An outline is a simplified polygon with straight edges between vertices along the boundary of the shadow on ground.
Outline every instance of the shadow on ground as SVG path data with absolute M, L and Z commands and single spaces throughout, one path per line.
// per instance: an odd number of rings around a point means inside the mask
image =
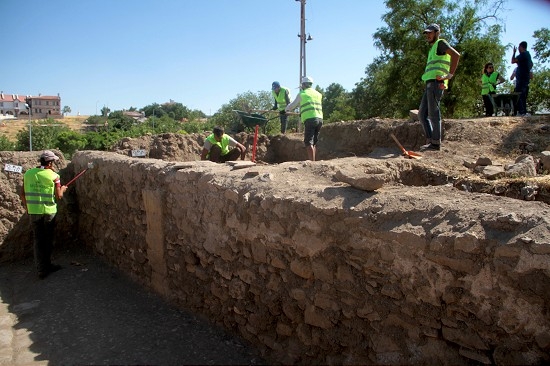
M 145 364 L 164 365 L 199 364 L 203 365 L 230 364 L 249 364 L 253 365 L 265 363 L 254 349 L 236 337 L 200 318 L 172 307 L 156 295 L 146 291 L 86 250 L 69 249 L 58 254 L 55 262 L 61 264 L 64 268 L 43 280 L 38 279 L 33 269 L 32 258 L 13 263 L 0 265 L 0 297 L 4 305 L 0 319 L 12 319 L 13 340 L 11 344 L 13 362 L 20 362 L 31 356 L 30 362 L 47 363 L 55 365 L 96 364 L 141 365 Z

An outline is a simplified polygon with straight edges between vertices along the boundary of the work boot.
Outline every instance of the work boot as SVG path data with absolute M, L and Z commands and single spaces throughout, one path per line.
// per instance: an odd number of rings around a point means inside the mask
M 440 149 L 440 145 L 431 143 L 432 144 L 421 146 L 420 150 L 423 151 L 439 151 Z

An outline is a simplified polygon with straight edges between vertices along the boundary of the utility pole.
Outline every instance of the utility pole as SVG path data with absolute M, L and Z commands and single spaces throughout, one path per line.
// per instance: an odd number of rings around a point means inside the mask
M 26 102 L 28 110 L 29 131 L 29 151 L 32 152 L 32 124 L 31 120 L 32 106 L 32 99 L 30 95 L 28 95 L 26 99 Z
M 306 0 L 295 0 L 300 2 L 300 33 L 298 36 L 300 39 L 300 70 L 299 81 L 298 85 L 301 85 L 301 81 L 304 76 L 306 76 L 306 42 L 307 44 L 305 33 L 305 10 Z
M 300 1 L 300 34 L 297 35 L 300 39 L 300 70 L 299 81 L 298 86 L 299 84 L 301 88 L 301 82 L 303 78 L 307 75 L 306 68 L 306 42 L 314 39 L 308 34 L 306 39 L 305 24 L 306 19 L 305 16 L 305 10 L 306 0 L 294 0 L 296 1 Z M 297 131 L 300 132 L 300 121 L 297 124 Z

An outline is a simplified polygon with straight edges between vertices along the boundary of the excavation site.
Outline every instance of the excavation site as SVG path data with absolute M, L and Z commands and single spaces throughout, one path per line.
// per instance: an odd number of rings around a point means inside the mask
M 57 150 L 62 183 L 86 169 L 59 203 L 56 246 L 83 246 L 171 304 L 207 318 L 258 348 L 270 364 L 356 364 L 533 365 L 550 363 L 550 115 L 524 117 L 496 117 L 444 120 L 442 150 L 419 152 L 426 139 L 418 120 L 373 119 L 325 124 L 321 130 L 316 161 L 308 161 L 300 131 L 274 136 L 259 135 L 254 162 L 250 161 L 255 134 L 247 131 L 233 136 L 248 148 L 247 159 L 219 165 L 199 158 L 206 134 L 168 134 L 122 139 L 109 151 L 78 151 L 69 161 Z M 0 206 L 0 261 L 7 262 L 32 256 L 32 241 L 25 211 L 18 196 L 22 183 L 22 174 L 5 170 L 6 164 L 22 166 L 24 171 L 35 166 L 40 152 L 0 152 L 2 202 Z M 419 158 L 407 158 L 392 136 L 408 151 L 418 152 Z M 135 150 L 145 151 L 145 157 L 133 157 Z

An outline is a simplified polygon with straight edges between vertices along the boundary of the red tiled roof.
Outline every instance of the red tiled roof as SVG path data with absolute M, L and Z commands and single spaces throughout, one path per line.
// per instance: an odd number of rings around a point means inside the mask
M 23 103 L 26 101 L 27 96 L 21 95 L 4 93 L 0 93 L 0 101 L 5 102 L 13 102 L 16 100 Z M 58 100 L 61 98 L 58 96 L 49 96 L 43 95 L 45 96 L 30 96 L 31 99 L 38 100 Z
M 56 100 L 61 98 L 58 96 L 31 96 L 31 99 L 35 99 L 48 100 Z
M 26 96 L 16 95 L 12 94 L 0 93 L 0 101 L 5 102 L 12 102 L 16 101 L 16 100 L 20 102 L 25 103 Z

